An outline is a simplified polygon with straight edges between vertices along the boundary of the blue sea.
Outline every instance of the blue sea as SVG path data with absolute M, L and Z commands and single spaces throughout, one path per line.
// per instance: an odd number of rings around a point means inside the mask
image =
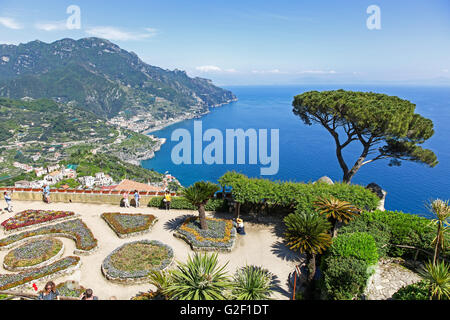
M 204 131 L 210 128 L 220 129 L 225 136 L 225 129 L 279 129 L 280 139 L 280 168 L 277 175 L 265 177 L 274 180 L 305 182 L 314 181 L 323 176 L 327 176 L 336 181 L 342 180 L 342 172 L 336 159 L 334 142 L 330 134 L 322 127 L 318 125 L 306 126 L 292 111 L 292 102 L 295 95 L 312 90 L 328 90 L 343 89 L 357 91 L 369 91 L 394 95 L 417 104 L 416 112 L 433 120 L 436 134 L 423 145 L 436 153 L 439 163 L 434 169 L 422 164 L 405 162 L 399 167 L 389 167 L 386 159 L 363 166 L 353 179 L 352 183 L 364 185 L 375 182 L 388 192 L 385 206 L 389 210 L 397 210 L 431 217 L 425 204 L 434 198 L 450 199 L 450 87 L 383 86 L 331 85 L 298 85 L 296 86 L 252 86 L 226 87 L 238 97 L 239 101 L 214 109 L 208 114 L 201 118 Z M 215 182 L 227 171 L 234 170 L 252 177 L 259 177 L 261 165 L 176 165 L 172 163 L 171 156 L 172 149 L 178 142 L 171 142 L 171 135 L 174 130 L 181 128 L 189 130 L 193 136 L 194 120 L 186 120 L 153 133 L 159 137 L 167 138 L 167 142 L 153 159 L 141 163 L 143 167 L 161 172 L 171 172 L 185 187 L 199 180 L 206 180 Z M 351 167 L 360 151 L 360 145 L 354 142 L 354 146 L 349 146 L 345 157 Z

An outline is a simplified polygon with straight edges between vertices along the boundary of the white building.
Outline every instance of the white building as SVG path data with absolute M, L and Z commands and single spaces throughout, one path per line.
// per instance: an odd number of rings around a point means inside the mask
M 84 187 L 91 188 L 95 185 L 95 178 L 91 176 L 86 176 L 78 178 L 78 180 Z
M 53 171 L 44 177 L 44 181 L 49 185 L 53 185 L 61 181 L 64 177 L 61 171 Z

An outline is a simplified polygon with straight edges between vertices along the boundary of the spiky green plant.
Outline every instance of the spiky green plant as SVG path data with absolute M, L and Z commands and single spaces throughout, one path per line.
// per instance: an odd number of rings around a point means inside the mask
M 361 210 L 349 202 L 340 200 L 332 196 L 327 197 L 329 198 L 324 198 L 320 197 L 314 202 L 314 206 L 316 210 L 319 214 L 323 215 L 329 220 L 332 225 L 331 233 L 333 238 L 337 236 L 338 228 L 338 224 L 342 223 L 346 224 L 361 213 Z
M 152 271 L 148 277 L 149 279 L 149 283 L 153 285 L 157 288 L 157 292 L 159 292 L 163 295 L 164 295 L 166 299 L 169 299 L 169 296 L 167 292 L 166 292 L 171 282 L 171 271 Z
M 245 267 L 238 269 L 233 278 L 233 282 L 232 297 L 237 300 L 268 300 L 272 292 L 272 279 L 273 275 L 269 271 L 257 266 L 245 266 Z
M 443 261 L 435 264 L 430 261 L 425 265 L 424 269 L 420 273 L 426 282 L 430 293 L 430 300 L 433 299 L 441 300 L 442 299 L 450 299 L 450 269 L 448 264 Z
M 290 249 L 306 254 L 306 263 L 308 267 L 307 285 L 310 295 L 312 290 L 312 283 L 316 270 L 316 254 L 322 254 L 332 243 L 332 239 L 329 233 L 331 226 L 330 222 L 323 216 L 310 212 L 305 213 L 296 213 L 288 215 L 284 220 L 286 228 L 285 234 L 285 238 Z
M 429 204 L 430 211 L 438 218 L 432 220 L 430 223 L 437 226 L 437 232 L 432 244 L 435 250 L 434 251 L 433 264 L 436 264 L 439 258 L 440 251 L 445 251 L 446 249 L 445 236 L 449 229 L 449 224 L 448 220 L 450 217 L 450 211 L 449 200 L 445 201 L 438 199 Z
M 207 230 L 208 228 L 206 220 L 206 216 L 205 207 L 208 202 L 220 188 L 218 185 L 208 182 L 201 181 L 194 184 L 194 185 L 184 189 L 182 193 L 185 198 L 194 206 L 198 208 L 200 224 L 202 230 Z
M 190 255 L 186 263 L 179 262 L 176 269 L 172 271 L 170 284 L 164 292 L 172 299 L 179 300 L 226 300 L 226 291 L 230 288 L 231 283 L 225 271 L 224 271 L 228 263 L 223 266 L 219 266 L 217 254 L 203 254 L 195 253 L 192 258 Z

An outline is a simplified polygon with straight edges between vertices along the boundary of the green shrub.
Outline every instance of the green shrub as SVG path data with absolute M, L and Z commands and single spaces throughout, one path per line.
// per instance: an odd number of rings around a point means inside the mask
M 226 200 L 220 199 L 210 199 L 204 209 L 207 211 L 228 212 L 228 206 Z M 183 197 L 172 197 L 171 205 L 171 209 L 182 210 L 197 210 L 197 208 L 192 205 L 188 200 Z M 163 199 L 164 197 L 159 196 L 151 198 L 148 205 L 149 207 L 164 208 L 164 204 Z
M 368 280 L 371 274 L 368 270 L 368 265 L 364 261 L 351 257 L 333 256 L 329 255 L 323 260 L 322 267 L 323 271 L 322 288 L 325 289 L 325 293 L 328 299 L 337 300 L 350 300 L 364 292 Z
M 288 182 L 275 182 L 265 179 L 248 178 L 244 175 L 233 172 L 227 172 L 218 182 L 223 186 L 231 186 L 234 199 L 238 202 L 242 204 L 242 212 L 246 211 L 260 213 L 265 212 L 269 214 L 289 214 L 296 210 L 303 212 L 311 211 L 315 210 L 313 204 L 319 197 L 333 196 L 341 200 L 349 202 L 361 209 L 369 210 L 375 210 L 379 203 L 379 198 L 371 191 L 361 186 L 338 183 L 331 185 L 321 183 L 311 184 Z
M 432 252 L 433 249 L 431 244 L 435 236 L 436 232 L 435 228 L 430 225 L 430 220 L 419 216 L 400 212 L 384 211 L 375 211 L 373 212 L 365 212 L 359 217 L 340 229 L 341 234 L 357 232 L 366 232 L 371 234 L 377 242 L 377 247 L 381 249 L 380 254 L 396 257 L 407 257 L 415 253 L 415 250 L 395 247 L 391 245 L 405 245 L 420 248 Z M 450 236 L 448 233 L 445 237 L 449 237 L 447 241 L 450 241 Z
M 429 300 L 429 290 L 428 290 L 426 282 L 422 281 L 421 282 L 409 285 L 401 288 L 394 294 L 392 298 L 395 300 Z
M 373 265 L 377 263 L 379 256 L 378 256 L 376 244 L 374 238 L 370 234 L 366 233 L 349 233 L 341 235 L 334 239 L 333 243 L 329 250 L 330 255 L 334 256 L 345 257 L 343 258 L 352 257 L 364 261 L 368 266 Z

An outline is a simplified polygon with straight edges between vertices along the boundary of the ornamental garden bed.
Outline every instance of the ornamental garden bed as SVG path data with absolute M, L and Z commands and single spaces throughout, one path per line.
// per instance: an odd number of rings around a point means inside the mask
M 174 256 L 172 248 L 162 242 L 149 240 L 143 240 L 125 244 L 115 250 L 105 258 L 102 264 L 101 269 L 104 276 L 111 281 L 124 284 L 135 284 L 147 282 L 149 274 L 154 271 L 161 271 L 166 269 L 172 264 Z
M 56 286 L 56 289 L 59 293 L 61 297 L 75 298 L 79 298 L 81 294 L 85 292 L 85 288 L 74 281 L 68 281 L 61 283 Z
M 133 300 L 139 300 L 137 301 L 146 300 L 166 300 L 165 296 L 163 295 L 158 291 L 150 291 L 148 292 L 141 292 L 139 293 L 135 296 L 130 299 Z
M 52 263 L 59 259 L 64 254 L 64 245 L 60 240 L 53 238 L 45 238 L 30 241 L 23 245 L 11 251 L 5 256 L 3 266 L 6 270 L 13 271 L 22 271 L 41 267 Z
M 97 239 L 95 239 L 91 231 L 82 220 L 76 218 L 75 220 L 65 221 L 61 223 L 49 226 L 42 227 L 38 229 L 8 236 L 7 238 L 0 239 L 0 250 L 8 249 L 14 247 L 27 241 L 31 238 L 51 236 L 56 236 L 65 237 L 74 240 L 76 243 L 76 249 L 73 254 L 89 254 L 95 251 L 97 247 Z
M 137 214 L 111 213 L 103 213 L 101 216 L 111 228 L 116 233 L 119 238 L 125 238 L 129 237 L 143 234 L 149 232 L 151 227 L 157 222 L 157 218 L 153 215 Z
M 234 247 L 236 239 L 236 231 L 231 220 L 208 218 L 206 219 L 208 227 L 208 230 L 202 230 L 200 224 L 198 217 L 190 217 L 175 231 L 174 236 L 187 242 L 194 251 L 212 251 L 231 252 Z
M 33 227 L 47 223 L 53 222 L 57 220 L 59 221 L 63 220 L 72 219 L 76 216 L 74 212 L 66 211 L 59 211 L 37 210 L 28 210 L 17 213 L 17 214 L 1 223 L 1 225 L 4 229 L 6 233 L 10 233 L 32 228 Z
M 81 264 L 79 257 L 74 256 L 70 256 L 59 260 L 47 266 L 42 267 L 19 273 L 15 274 L 0 275 L 0 290 L 4 291 L 13 288 L 20 289 L 25 286 L 28 286 L 29 283 L 36 280 L 41 280 L 52 279 L 61 276 L 65 275 L 70 274 L 79 268 Z

